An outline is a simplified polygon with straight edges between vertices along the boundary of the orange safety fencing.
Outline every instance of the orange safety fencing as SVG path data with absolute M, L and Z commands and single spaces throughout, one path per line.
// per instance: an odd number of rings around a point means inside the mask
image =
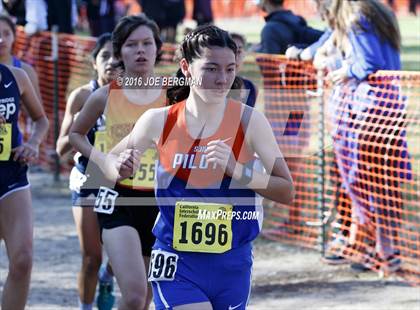
M 66 99 L 72 90 L 86 83 L 94 77 L 90 56 L 90 52 L 95 44 L 95 39 L 91 37 L 84 37 L 66 34 L 58 34 L 58 76 L 56 80 L 58 89 L 57 97 L 59 125 L 63 119 L 66 103 Z M 18 28 L 14 49 L 16 56 L 34 66 L 38 74 L 42 99 L 47 116 L 50 120 L 54 119 L 54 102 L 55 98 L 54 87 L 55 78 L 54 67 L 54 62 L 51 57 L 52 53 L 52 34 L 49 32 L 43 32 L 29 39 L 25 35 L 22 28 Z M 40 151 L 40 162 L 43 167 L 54 170 L 55 156 L 55 138 L 54 123 L 50 121 L 50 128 L 46 140 L 42 145 Z M 174 46 L 163 44 L 160 66 L 175 66 L 173 61 L 175 50 Z M 62 160 L 61 165 L 62 169 L 67 170 L 73 163 L 72 155 L 66 160 Z
M 331 219 L 329 240 L 329 252 L 344 256 L 386 274 L 391 272 L 400 255 L 402 264 L 398 273 L 413 283 L 420 284 L 420 204 L 419 200 L 420 150 L 418 143 L 420 128 L 419 98 L 420 94 L 420 72 L 397 72 L 383 71 L 371 76 L 367 82 L 329 89 L 324 99 L 324 106 L 327 144 L 332 146 L 325 148 L 326 176 L 324 180 L 325 219 Z
M 325 87 L 322 80 L 317 82 L 317 76 L 311 64 L 287 60 L 282 56 L 256 55 L 254 59 L 261 72 L 263 89 L 260 93 L 260 103 L 257 107 L 264 111 L 272 126 L 293 177 L 297 193 L 293 205 L 287 206 L 265 201 L 265 236 L 271 239 L 312 248 L 320 248 L 328 255 L 334 254 L 362 264 L 386 275 L 398 269 L 397 274 L 416 285 L 420 284 L 420 203 L 419 199 L 420 161 L 420 149 L 418 143 L 420 128 L 419 98 L 420 94 L 420 72 L 379 72 L 371 76 L 367 82 L 351 83 L 344 87 Z
M 273 202 L 266 202 L 265 215 L 266 235 L 271 238 L 278 239 L 295 244 L 300 243 L 307 246 L 314 247 L 318 243 L 319 227 L 305 224 L 319 220 L 319 206 L 320 194 L 317 188 L 320 167 L 317 156 L 313 156 L 319 148 L 312 142 L 319 140 L 318 131 L 314 130 L 319 122 L 319 114 L 316 109 L 317 101 L 315 97 L 310 97 L 308 93 L 315 92 L 317 88 L 314 69 L 310 65 L 296 61 L 287 61 L 281 56 L 264 55 L 260 54 L 255 57 L 257 68 L 252 68 L 253 71 L 258 70 L 261 78 L 258 109 L 263 110 L 271 124 L 281 150 L 286 159 L 293 178 L 296 191 L 296 195 L 293 205 L 287 207 Z
M 254 82 L 259 90 L 256 109 L 264 112 L 271 124 L 280 147 L 289 165 L 297 192 L 296 198 L 292 205 L 286 206 L 264 200 L 265 209 L 264 236 L 274 240 L 322 250 L 327 254 L 342 255 L 352 261 L 361 262 L 375 270 L 387 272 L 388 263 L 396 263 L 397 259 L 387 262 L 380 256 L 395 253 L 402 262 L 398 274 L 409 282 L 420 286 L 420 203 L 419 190 L 420 170 L 419 122 L 420 72 L 380 72 L 371 76 L 368 82 L 337 88 L 327 87 L 317 78 L 316 73 L 310 63 L 287 60 L 281 56 L 254 54 L 247 56 L 246 61 L 239 75 L 246 77 Z M 54 171 L 54 123 L 61 124 L 67 95 L 75 88 L 86 83 L 93 75 L 88 55 L 94 43 L 93 39 L 59 34 L 58 78 L 54 72 L 54 63 L 51 58 L 51 34 L 46 32 L 29 39 L 19 30 L 15 46 L 16 55 L 35 66 L 40 78 L 40 84 L 44 106 L 50 120 L 51 128 L 47 139 L 42 145 L 40 162 L 44 168 Z M 157 73 L 171 75 L 175 73 L 178 66 L 173 60 L 175 47 L 165 45 L 162 60 L 157 68 Z M 54 81 L 58 81 L 58 95 L 59 119 L 54 119 Z M 62 170 L 68 169 L 71 159 L 62 161 Z
M 93 39 L 77 37 L 71 35 L 63 34 L 59 34 L 58 53 L 58 77 L 54 72 L 54 63 L 52 57 L 51 33 L 47 32 L 42 33 L 33 37 L 29 40 L 25 35 L 22 29 L 18 29 L 15 44 L 15 55 L 34 66 L 39 76 L 39 81 L 44 108 L 47 115 L 50 120 L 54 119 L 54 82 L 57 81 L 57 93 L 59 116 L 59 125 L 63 118 L 69 88 L 74 88 L 82 85 L 92 76 L 92 71 L 88 55 L 94 44 Z M 50 129 L 45 142 L 41 145 L 40 156 L 42 166 L 53 169 L 55 154 L 55 140 L 54 123 L 50 121 Z

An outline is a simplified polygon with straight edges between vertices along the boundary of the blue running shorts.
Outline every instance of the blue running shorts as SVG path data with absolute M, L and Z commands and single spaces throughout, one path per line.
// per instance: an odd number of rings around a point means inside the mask
M 249 243 L 221 254 L 189 252 L 180 252 L 158 240 L 156 240 L 152 253 L 149 271 L 149 280 L 152 284 L 155 306 L 157 310 L 164 309 L 171 309 L 177 306 L 195 303 L 210 302 L 214 310 L 242 310 L 246 308 L 250 294 L 252 263 L 252 245 Z
M 12 161 L 8 161 L 6 162 L 0 163 L 0 199 L 2 199 L 14 192 L 30 187 L 27 175 L 28 166 L 26 165 L 22 166 L 20 163 Z

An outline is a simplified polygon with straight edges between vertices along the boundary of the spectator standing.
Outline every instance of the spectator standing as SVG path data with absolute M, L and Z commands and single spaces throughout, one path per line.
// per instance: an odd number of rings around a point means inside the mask
M 400 226 L 402 205 L 401 200 L 402 195 L 400 183 L 411 178 L 411 168 L 407 148 L 404 120 L 406 112 L 404 100 L 400 92 L 397 79 L 385 86 L 393 91 L 392 100 L 383 101 L 374 84 L 365 83 L 369 75 L 379 70 L 401 70 L 400 56 L 401 40 L 398 23 L 392 12 L 383 4 L 377 0 L 349 1 L 333 0 L 332 11 L 337 18 L 337 46 L 345 56 L 344 66 L 328 74 L 328 78 L 337 86 L 343 89 L 337 101 L 341 115 L 339 125 L 333 133 L 334 148 L 342 181 L 352 201 L 352 226 L 350 239 L 370 237 L 371 245 L 365 249 L 366 255 L 361 263 L 367 268 L 378 264 L 384 273 L 389 273 L 398 269 L 400 265 L 398 238 L 398 230 Z
M 166 13 L 163 25 L 161 31 L 162 38 L 164 42 L 172 43 L 172 44 L 176 43 L 176 37 L 178 24 L 182 22 L 185 16 L 185 0 L 165 0 L 165 11 Z
M 91 35 L 97 37 L 103 34 L 108 32 L 112 32 L 115 26 L 115 10 L 114 6 L 115 4 L 115 0 L 85 0 L 88 21 Z
M 214 23 L 213 22 L 213 13 L 212 9 L 211 2 L 210 0 L 194 0 L 193 13 L 193 19 L 197 22 L 197 26 Z
M 308 26 L 304 18 L 296 15 L 289 10 L 284 9 L 283 4 L 285 0 L 262 0 L 258 3 L 261 9 L 268 14 L 265 18 L 266 23 L 261 32 L 261 43 L 256 49 L 257 52 L 272 54 L 284 54 L 289 45 L 307 46 L 317 41 L 321 37 L 322 32 Z

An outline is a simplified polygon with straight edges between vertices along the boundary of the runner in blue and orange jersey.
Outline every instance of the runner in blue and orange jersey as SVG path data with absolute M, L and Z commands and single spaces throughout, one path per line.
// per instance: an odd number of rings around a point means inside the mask
M 121 179 L 130 176 L 141 163 L 139 156 L 152 145 L 157 146 L 158 156 L 157 175 L 155 191 L 160 213 L 153 229 L 156 240 L 152 253 L 148 280 L 152 282 L 156 309 L 245 309 L 248 302 L 251 284 L 252 254 L 252 242 L 258 235 L 261 229 L 261 210 L 256 202 L 256 193 L 282 203 L 290 203 L 295 193 L 290 174 L 269 124 L 264 115 L 240 102 L 229 99 L 236 72 L 236 45 L 228 33 L 214 26 L 207 25 L 198 28 L 187 35 L 180 47 L 180 67 L 185 77 L 191 81 L 190 86 L 179 87 L 167 93 L 179 102 L 169 107 L 149 110 L 140 117 L 131 133 L 113 149 L 109 155 L 95 154 L 96 160 L 109 178 Z M 262 172 L 254 167 L 257 155 L 267 172 Z

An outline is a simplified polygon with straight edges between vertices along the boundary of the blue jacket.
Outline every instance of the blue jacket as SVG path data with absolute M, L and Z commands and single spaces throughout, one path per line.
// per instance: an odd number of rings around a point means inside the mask
M 257 52 L 272 54 L 284 54 L 289 45 L 299 45 L 303 47 L 307 46 L 317 41 L 321 37 L 322 33 L 321 31 L 309 27 L 303 18 L 294 14 L 289 10 L 279 10 L 281 11 L 276 11 L 270 14 L 265 18 L 266 23 L 261 32 L 261 47 Z
M 375 32 L 371 24 L 365 19 L 365 18 L 361 18 L 361 25 L 363 29 L 359 30 L 353 29 L 348 33 L 349 39 L 352 49 L 350 65 L 347 72 L 347 76 L 360 80 L 364 80 L 368 75 L 377 71 L 378 70 L 401 70 L 401 64 L 399 51 L 392 47 L 390 43 L 382 40 Z

